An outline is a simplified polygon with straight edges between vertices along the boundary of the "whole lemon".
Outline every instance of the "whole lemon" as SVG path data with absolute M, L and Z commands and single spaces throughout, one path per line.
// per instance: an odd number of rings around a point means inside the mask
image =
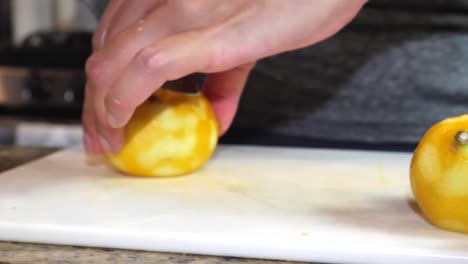
M 178 93 L 165 89 L 159 89 L 146 102 L 137 108 L 131 119 L 125 128 L 125 145 L 119 154 L 106 156 L 107 160 L 118 170 L 124 173 L 132 175 L 154 177 L 161 177 L 176 176 L 190 173 L 201 167 L 210 157 L 216 148 L 218 140 L 218 124 L 211 105 L 203 94 L 193 95 Z
M 448 118 L 432 126 L 425 134 L 419 143 L 415 151 L 411 162 L 410 173 L 411 184 L 413 193 L 420 208 L 428 221 L 440 228 L 453 231 L 468 233 L 468 144 L 463 141 L 468 139 L 468 114 L 459 116 Z

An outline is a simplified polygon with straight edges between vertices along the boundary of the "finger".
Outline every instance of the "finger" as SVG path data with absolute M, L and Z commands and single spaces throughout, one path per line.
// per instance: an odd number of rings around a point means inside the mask
M 93 87 L 90 85 L 89 87 L 94 89 L 89 89 L 89 100 L 91 107 L 88 107 L 88 112 L 92 115 L 93 127 L 96 131 L 92 138 L 93 142 L 97 143 L 101 152 L 110 153 L 115 154 L 119 152 L 123 146 L 124 142 L 124 133 L 122 128 L 115 129 L 99 121 L 100 117 L 102 119 L 105 114 L 105 110 L 103 102 L 104 90 L 97 87 Z
M 211 103 L 214 109 L 220 128 L 220 135 L 224 134 L 230 126 L 233 120 L 238 107 L 239 101 L 243 90 L 247 81 L 250 72 L 254 65 L 253 63 L 251 64 L 247 64 L 225 72 L 210 74 L 207 79 L 203 90 L 208 99 Z
M 126 1 L 120 5 L 111 22 L 109 23 L 113 26 L 108 29 L 106 37 L 104 41 L 104 45 L 109 42 L 118 34 L 130 27 L 135 25 L 139 25 L 144 26 L 144 22 L 145 18 L 149 14 L 155 9 L 159 7 L 164 1 L 160 0 L 133 0 L 131 1 Z
M 247 47 L 239 47 L 239 41 L 232 42 L 230 37 L 217 37 L 207 31 L 188 31 L 168 38 L 156 44 L 147 47 L 137 54 L 113 84 L 111 89 L 107 93 L 105 99 L 107 114 L 106 120 L 98 120 L 107 123 L 113 127 L 123 127 L 131 117 L 136 107 L 142 103 L 158 88 L 166 81 L 177 79 L 195 72 L 222 72 L 250 62 L 255 54 Z
M 90 114 L 94 115 L 94 126 L 97 131 L 96 136 L 92 135 L 92 141 L 97 143 L 103 149 L 107 152 L 115 152 L 122 148 L 123 143 L 124 133 L 122 129 L 112 130 L 110 126 L 105 122 L 101 121 L 105 119 L 104 96 L 111 82 L 108 80 L 113 80 L 130 60 L 135 53 L 142 48 L 142 45 L 147 45 L 153 41 L 157 41 L 160 35 L 161 38 L 169 34 L 165 31 L 156 30 L 155 27 L 150 27 L 147 31 L 141 32 L 137 32 L 137 28 L 131 28 L 117 35 L 111 43 L 101 50 L 96 53 L 88 61 L 86 66 L 88 80 L 92 89 L 88 89 L 92 103 L 89 107 Z M 162 22 L 162 17 L 157 15 L 145 20 L 148 23 L 157 23 Z
M 93 86 L 104 90 L 108 88 L 121 72 L 138 51 L 150 44 L 156 42 L 169 35 L 169 29 L 166 27 L 154 27 L 153 24 L 162 24 L 165 20 L 164 15 L 160 15 L 158 10 L 145 17 L 143 24 L 140 23 L 133 25 L 124 31 L 116 35 L 111 42 L 107 43 L 105 47 L 98 51 L 93 53 L 87 61 L 86 66 L 86 71 L 88 80 Z
M 108 5 L 103 15 L 100 20 L 98 27 L 95 32 L 92 40 L 93 50 L 97 50 L 103 47 L 104 45 L 104 41 L 106 37 L 108 30 L 108 28 L 115 15 L 119 9 L 119 7 L 126 1 L 124 0 L 112 0 Z
M 94 119 L 90 119 L 90 117 L 87 118 L 83 118 L 83 141 L 86 152 L 91 154 L 94 155 L 98 155 L 101 151 L 99 144 L 93 139 L 98 137 L 94 129 Z
M 200 43 L 196 43 L 195 39 L 199 38 L 196 32 L 189 32 L 178 35 L 172 36 L 158 44 L 151 45 L 143 49 L 136 55 L 109 90 L 105 98 L 105 104 L 107 112 L 107 117 L 103 120 L 99 120 L 115 127 L 122 127 L 128 122 L 136 107 L 142 103 L 158 88 L 167 80 L 176 79 L 201 68 L 199 66 L 207 60 L 206 52 L 199 52 Z
M 103 152 L 111 154 L 116 154 L 120 152 L 123 147 L 124 143 L 124 130 L 120 128 L 118 129 L 112 128 L 96 121 L 95 125 L 97 130 L 97 139 L 101 148 Z
M 86 88 L 85 99 L 82 117 L 84 133 L 84 139 L 85 147 L 88 153 L 95 155 L 101 154 L 102 152 L 111 153 L 118 153 L 122 148 L 124 141 L 124 133 L 122 129 L 114 129 L 102 125 L 101 123 L 97 122 L 97 116 L 104 114 L 104 107 L 95 107 L 94 105 L 97 100 L 92 96 L 102 96 L 100 92 L 88 84 Z M 90 91 L 98 91 L 96 92 L 92 92 Z
M 83 139 L 86 151 L 91 154 L 96 155 L 100 154 L 102 150 L 100 145 L 98 141 L 98 136 L 95 124 L 96 124 L 95 116 L 93 112 L 92 101 L 89 96 L 85 94 L 85 100 L 83 106 L 82 116 L 83 132 Z M 90 86 L 86 85 L 85 92 L 87 94 Z
M 83 134 L 83 141 L 87 152 L 94 155 L 98 155 L 102 152 L 102 148 L 99 142 L 99 136 L 96 127 L 96 120 L 94 112 L 93 101 L 91 98 L 92 88 L 87 84 L 85 88 L 85 98 L 83 106 L 82 114 Z M 125 2 L 124 0 L 113 0 L 108 4 L 104 13 L 100 20 L 98 27 L 96 31 L 93 36 L 92 42 L 93 50 L 95 51 L 101 49 L 104 45 L 104 40 L 107 34 L 107 30 L 110 23 L 114 16 L 118 10 L 121 4 Z

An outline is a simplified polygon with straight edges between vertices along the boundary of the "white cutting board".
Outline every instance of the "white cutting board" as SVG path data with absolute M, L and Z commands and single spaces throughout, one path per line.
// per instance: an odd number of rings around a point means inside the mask
M 155 179 L 128 177 L 118 174 L 104 166 L 89 166 L 81 149 L 72 149 L 60 152 L 0 175 L 0 240 L 7 240 L 190 253 L 306 261 L 352 263 L 468 263 L 468 236 L 438 230 L 423 220 L 412 202 L 408 176 L 411 154 L 287 148 L 220 146 L 214 156 L 204 168 L 191 176 L 166 179 Z

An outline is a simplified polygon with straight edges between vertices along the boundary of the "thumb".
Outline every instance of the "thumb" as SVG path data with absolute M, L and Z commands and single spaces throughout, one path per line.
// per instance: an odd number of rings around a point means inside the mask
M 213 106 L 220 128 L 220 135 L 224 134 L 230 126 L 235 116 L 241 95 L 247 81 L 250 72 L 254 65 L 255 64 L 251 63 L 223 72 L 211 74 L 208 77 L 205 83 L 204 89 L 204 93 Z

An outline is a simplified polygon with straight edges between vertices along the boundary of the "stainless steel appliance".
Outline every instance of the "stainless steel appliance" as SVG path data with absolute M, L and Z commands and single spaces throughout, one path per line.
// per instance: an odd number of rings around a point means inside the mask
M 10 0 L 0 0 L 0 46 L 5 44 L 11 42 L 12 31 L 11 20 L 11 4 Z
M 28 114 L 34 115 L 46 111 L 54 111 L 56 116 L 78 117 L 83 100 L 84 86 L 85 82 L 84 65 L 86 59 L 91 52 L 91 33 L 83 32 L 56 32 L 46 31 L 32 34 L 19 46 L 11 46 L 0 49 L 0 109 L 9 113 L 20 112 L 29 110 Z
M 2 26 L 0 36 L 5 36 L 0 43 L 0 144 L 11 143 L 26 145 L 67 146 L 77 144 L 81 139 L 81 130 L 80 119 L 83 100 L 85 79 L 84 64 L 91 51 L 92 24 L 96 22 L 91 13 L 83 8 L 78 0 L 40 0 L 36 1 L 22 0 L 0 0 L 0 14 L 8 14 L 8 16 L 0 16 Z M 9 25 L 8 31 L 4 29 L 5 25 Z

